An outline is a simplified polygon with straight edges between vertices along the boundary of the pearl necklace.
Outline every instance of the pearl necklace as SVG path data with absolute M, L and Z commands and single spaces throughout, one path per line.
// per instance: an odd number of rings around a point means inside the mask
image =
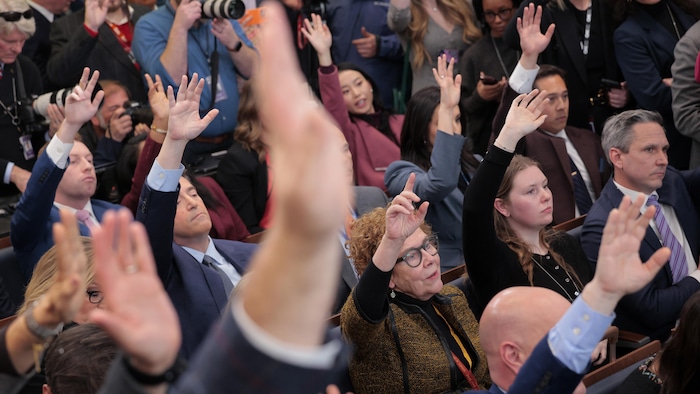
M 558 284 L 557 285 L 571 302 L 573 303 L 574 299 L 580 294 L 580 290 L 578 286 L 568 272 L 568 271 L 564 270 L 567 276 L 564 282 L 572 283 L 575 289 L 573 296 L 573 298 L 570 294 L 559 281 L 556 280 L 534 257 L 535 256 L 531 256 L 532 261 L 555 283 Z M 550 259 L 550 255 L 548 253 L 545 257 L 546 259 Z M 554 269 L 559 269 L 558 264 Z

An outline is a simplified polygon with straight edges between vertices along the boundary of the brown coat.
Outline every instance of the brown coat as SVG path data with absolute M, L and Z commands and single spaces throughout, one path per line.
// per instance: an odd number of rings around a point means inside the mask
M 435 330 L 419 311 L 397 304 L 393 299 L 389 304 L 390 309 L 387 318 L 373 324 L 362 317 L 355 306 L 354 297 L 349 297 L 341 312 L 341 327 L 343 334 L 356 348 L 350 363 L 350 375 L 356 394 L 369 393 L 433 393 L 450 392 L 452 385 L 453 377 L 461 373 L 455 366 L 450 354 L 445 351 L 446 347 L 435 334 Z M 485 354 L 482 350 L 478 333 L 478 323 L 468 306 L 467 300 L 462 291 L 453 286 L 446 285 L 439 294 L 433 297 L 433 303 L 460 337 L 464 345 L 472 345 L 478 356 L 472 371 L 482 388 L 489 387 L 490 381 Z M 409 382 L 404 381 L 404 370 Z

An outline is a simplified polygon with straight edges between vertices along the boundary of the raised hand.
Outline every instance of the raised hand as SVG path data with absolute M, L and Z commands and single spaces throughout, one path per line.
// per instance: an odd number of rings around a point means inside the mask
M 640 208 L 645 201 L 644 196 L 639 195 L 633 204 L 629 197 L 624 197 L 618 208 L 611 211 L 604 229 L 594 279 L 589 284 L 599 290 L 605 299 L 614 299 L 615 303 L 624 295 L 636 292 L 649 283 L 668 260 L 670 255 L 670 250 L 667 246 L 659 249 L 643 264 L 639 256 L 639 248 L 650 220 L 655 215 L 655 208 L 649 207 L 643 214 L 639 216 Z
M 520 37 L 520 43 L 523 54 L 520 62 L 530 63 L 534 60 L 535 64 L 522 64 L 526 69 L 533 69 L 538 57 L 540 53 L 544 51 L 549 44 L 554 33 L 555 25 L 551 24 L 543 35 L 541 29 L 542 6 L 535 7 L 531 2 L 524 10 L 522 17 L 518 17 L 516 26 Z
M 130 116 L 123 116 L 126 110 L 122 107 L 115 109 L 110 119 L 108 120 L 109 124 L 107 136 L 112 139 L 119 142 L 123 141 L 128 134 L 133 131 L 133 127 L 132 120 Z
M 173 88 L 169 85 L 167 93 L 169 108 L 168 136 L 172 141 L 184 140 L 188 141 L 197 137 L 215 118 L 219 114 L 219 109 L 212 109 L 202 118 L 200 118 L 199 109 L 201 93 L 204 87 L 204 79 L 199 79 L 197 73 L 194 73 L 189 83 L 186 75 L 182 76 L 181 82 L 176 98 L 173 92 Z
M 157 274 L 147 234 L 141 223 L 132 221 L 131 214 L 125 208 L 117 212 L 113 211 L 105 213 L 101 227 L 93 231 L 96 276 L 104 295 L 103 308 L 96 309 L 91 313 L 90 320 L 104 328 L 129 355 L 131 364 L 138 370 L 148 374 L 159 375 L 172 366 L 178 353 L 181 341 L 180 324 L 173 306 Z
M 449 64 L 447 64 L 447 58 L 445 53 L 437 58 L 437 69 L 433 67 L 432 71 L 436 82 L 440 89 L 441 94 L 440 99 L 440 105 L 450 109 L 458 105 L 460 100 L 461 84 L 462 77 L 459 74 L 454 77 L 454 59 L 450 59 Z
M 416 231 L 423 222 L 427 213 L 429 203 L 425 200 L 416 210 L 413 203 L 417 203 L 421 200 L 413 191 L 416 175 L 411 173 L 402 192 L 394 198 L 386 213 L 386 226 L 385 237 L 390 240 L 401 241 L 401 243 Z
M 85 13 L 84 24 L 91 30 L 96 32 L 105 21 L 108 10 L 109 2 L 106 0 L 85 0 Z
M 60 214 L 62 221 L 53 225 L 53 234 L 57 251 L 57 270 L 54 277 L 54 282 L 36 308 L 43 311 L 44 315 L 43 319 L 52 316 L 49 320 L 55 325 L 62 322 L 67 323 L 72 321 L 84 303 L 85 299 L 87 259 L 81 238 L 75 214 L 61 209 Z
M 90 78 L 90 69 L 85 67 L 79 82 L 68 96 L 66 100 L 64 111 L 65 118 L 63 123 L 57 133 L 64 142 L 72 142 L 77 130 L 84 123 L 88 121 L 95 115 L 104 96 L 104 92 L 100 91 L 96 93 L 95 98 L 91 100 L 91 97 L 99 78 L 100 72 L 96 69 Z M 65 130 L 64 126 L 71 126 Z M 70 137 L 65 139 L 62 137 Z M 62 130 L 66 131 L 64 134 Z
M 521 94 L 514 99 L 507 115 L 504 126 L 495 143 L 495 145 L 506 150 L 513 151 L 518 142 L 521 138 L 537 129 L 545 120 L 547 115 L 542 115 L 542 108 L 547 99 L 547 92 L 536 89 L 527 94 Z
M 147 72 L 145 76 L 148 88 L 148 101 L 154 116 L 154 121 L 157 119 L 163 119 L 167 121 L 169 114 L 169 101 L 167 96 L 161 79 L 159 75 L 155 74 L 155 82 Z
M 304 20 L 304 26 L 301 31 L 317 52 L 320 66 L 330 66 L 332 63 L 330 49 L 332 45 L 332 35 L 329 28 L 323 21 L 320 16 L 316 14 L 311 14 L 311 22 L 307 19 Z

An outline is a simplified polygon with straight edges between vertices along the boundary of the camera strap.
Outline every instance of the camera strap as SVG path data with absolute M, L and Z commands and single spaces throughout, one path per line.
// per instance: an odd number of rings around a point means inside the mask
M 217 45 L 217 41 L 215 38 L 214 43 L 214 49 L 211 55 L 209 60 L 209 64 L 211 71 L 211 101 L 207 112 L 214 108 L 216 101 L 217 89 L 218 85 L 219 63 L 219 55 Z
M 15 65 L 18 83 L 17 85 L 19 96 L 19 97 L 23 99 L 27 97 L 26 92 L 22 70 L 19 57 L 15 60 Z M 17 99 L 15 96 L 15 100 Z

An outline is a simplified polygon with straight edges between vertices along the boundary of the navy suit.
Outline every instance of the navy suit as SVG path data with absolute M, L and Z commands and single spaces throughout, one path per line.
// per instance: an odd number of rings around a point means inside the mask
M 66 170 L 58 168 L 45 152 L 38 158 L 30 177 L 25 193 L 21 197 L 16 210 L 12 217 L 10 237 L 21 269 L 27 281 L 31 278 L 35 266 L 43 254 L 54 245 L 52 230 L 53 223 L 60 222 L 59 210 L 53 204 L 57 188 Z M 104 201 L 91 199 L 93 212 L 99 222 L 107 209 L 120 209 L 120 206 Z M 84 236 L 90 236 L 89 228 L 80 223 L 80 234 Z
M 211 327 L 224 310 L 228 300 L 221 278 L 216 271 L 199 263 L 192 255 L 173 242 L 174 221 L 178 196 L 178 191 L 170 192 L 155 191 L 145 184 L 142 191 L 136 215 L 136 219 L 144 224 L 148 233 L 155 259 L 159 276 L 178 313 L 183 337 L 181 352 L 184 357 L 189 358 L 207 336 Z M 251 257 L 257 245 L 225 240 L 213 240 L 217 250 L 242 276 Z
M 620 328 L 650 336 L 654 339 L 666 339 L 680 314 L 681 308 L 689 297 L 700 288 L 700 283 L 692 277 L 687 277 L 673 285 L 671 268 L 667 264 L 648 285 L 641 290 L 623 298 L 616 309 L 617 317 L 614 324 Z M 698 206 L 700 199 L 700 169 L 682 172 L 668 166 L 662 185 L 657 191 L 659 195 L 659 203 L 669 205 L 674 209 L 687 239 L 695 261 L 697 262 L 700 243 L 700 220 Z M 610 179 L 604 188 L 599 198 L 590 210 L 583 226 L 581 237 L 582 246 L 590 261 L 596 264 L 603 230 L 610 211 L 618 206 L 624 195 Z M 645 261 L 662 246 L 652 228 L 648 227 L 639 251 L 641 260 Z

